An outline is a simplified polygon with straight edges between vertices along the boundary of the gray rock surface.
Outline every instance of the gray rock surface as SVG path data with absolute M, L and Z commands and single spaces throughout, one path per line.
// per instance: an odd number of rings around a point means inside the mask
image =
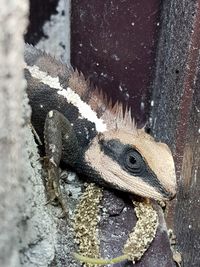
M 60 59 L 67 64 L 70 64 L 70 4 L 71 0 L 60 0 L 57 7 L 57 13 L 56 15 L 52 15 L 50 21 L 48 21 L 44 24 L 43 29 L 44 33 L 47 38 L 42 38 L 37 45 L 38 48 L 42 49 L 51 54 L 54 55 Z
M 46 194 L 44 185 L 45 173 L 41 166 L 39 154 L 30 129 L 26 126 L 25 131 L 25 140 L 26 140 L 24 157 L 25 161 L 24 168 L 24 177 L 26 177 L 25 192 L 25 196 L 23 208 L 24 208 L 18 228 L 20 239 L 19 245 L 21 266 L 28 267 L 34 267 L 39 266 L 43 267 L 50 266 L 63 266 L 63 262 L 68 262 L 68 267 L 78 266 L 74 261 L 72 257 L 72 253 L 74 250 L 74 241 L 73 232 L 70 224 L 71 220 L 66 221 L 66 218 L 60 218 L 61 210 L 60 206 L 54 206 L 50 204 L 46 204 L 47 202 Z M 71 173 L 68 178 L 68 185 L 64 181 L 65 186 L 62 188 L 70 210 L 70 214 L 73 214 L 78 197 L 81 192 L 79 184 L 76 188 L 76 177 Z M 73 182 L 73 189 L 71 188 L 70 183 Z M 65 176 L 65 172 L 62 176 L 63 180 Z
M 19 257 L 19 248 L 18 244 L 19 240 L 18 225 L 21 220 L 23 210 L 24 196 L 25 178 L 22 174 L 23 162 L 22 147 L 24 146 L 22 124 L 22 102 L 25 85 L 23 78 L 23 40 L 22 36 L 27 24 L 28 1 L 12 0 L 8 1 L 0 0 L 0 86 L 0 112 L 1 116 L 0 123 L 0 266 L 16 267 L 20 266 Z

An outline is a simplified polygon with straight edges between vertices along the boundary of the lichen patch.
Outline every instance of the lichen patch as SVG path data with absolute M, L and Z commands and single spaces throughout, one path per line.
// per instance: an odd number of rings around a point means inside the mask
M 123 253 L 127 255 L 129 259 L 133 261 L 133 263 L 134 263 L 140 259 L 148 248 L 155 237 L 158 225 L 158 216 L 156 212 L 153 208 L 151 204 L 146 202 L 139 202 L 133 201 L 133 203 L 135 207 L 136 217 L 137 215 L 138 220 L 133 230 L 130 234 L 128 239 L 124 246 L 124 248 Z
M 99 213 L 100 207 L 99 203 L 102 198 L 102 189 L 98 187 L 94 184 L 89 184 L 86 188 L 76 209 L 74 219 L 74 225 L 73 225 L 75 233 L 75 240 L 79 247 L 79 252 L 84 256 L 96 258 L 100 257 L 99 243 L 98 232 Z M 96 265 L 86 263 L 83 265 L 88 267 L 92 266 L 98 266 Z

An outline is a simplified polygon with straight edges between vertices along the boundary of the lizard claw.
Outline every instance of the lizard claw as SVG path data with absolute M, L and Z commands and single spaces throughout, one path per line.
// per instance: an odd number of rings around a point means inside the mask
M 63 217 L 67 217 L 68 213 L 68 210 L 66 202 L 65 202 L 63 194 L 62 194 L 59 182 L 59 172 L 58 168 L 55 164 L 50 161 L 49 160 L 47 165 L 46 165 L 48 173 L 48 179 L 46 184 L 46 188 L 48 197 L 48 201 L 47 201 L 46 205 L 50 203 L 56 205 L 60 204 L 62 208 L 63 211 L 60 217 L 63 218 Z M 45 160 L 47 160 L 46 158 Z

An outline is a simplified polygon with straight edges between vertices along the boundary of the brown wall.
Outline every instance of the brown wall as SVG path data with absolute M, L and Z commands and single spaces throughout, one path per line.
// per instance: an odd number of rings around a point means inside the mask
M 182 254 L 183 259 L 182 266 L 200 266 L 200 171 L 199 169 L 200 163 L 200 74 L 199 70 L 200 64 L 199 60 L 200 38 L 200 11 L 199 7 L 200 1 L 186 1 L 165 1 L 162 12 L 162 29 L 158 49 L 156 76 L 154 82 L 154 106 L 152 111 L 153 125 L 153 132 L 158 138 L 168 143 L 173 150 L 176 163 L 178 186 L 178 191 L 176 200 L 172 203 L 167 216 L 168 224 L 175 229 L 177 237 L 177 248 Z
M 146 122 L 149 114 L 150 89 L 152 83 L 154 71 L 156 48 L 158 37 L 161 6 L 159 0 L 147 0 L 134 1 L 130 0 L 116 1 L 104 0 L 94 1 L 72 0 L 71 41 L 71 59 L 72 65 L 78 68 L 98 86 L 104 90 L 114 101 L 119 100 L 133 108 L 133 114 L 136 120 L 140 125 Z

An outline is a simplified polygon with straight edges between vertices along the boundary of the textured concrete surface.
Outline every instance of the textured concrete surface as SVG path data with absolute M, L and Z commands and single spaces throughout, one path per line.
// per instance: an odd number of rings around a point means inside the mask
M 62 211 L 61 207 L 47 204 L 47 198 L 44 183 L 45 185 L 46 173 L 41 164 L 41 159 L 32 133 L 28 124 L 26 124 L 23 130 L 23 137 L 25 141 L 23 149 L 23 165 L 22 176 L 25 182 L 21 185 L 23 189 L 23 202 L 18 215 L 20 219 L 17 226 L 17 231 L 19 235 L 19 238 L 17 247 L 20 252 L 20 258 L 21 266 L 28 267 L 39 267 L 56 266 L 60 267 L 67 263 L 67 266 L 72 267 L 77 267 L 81 265 L 75 262 L 72 256 L 72 252 L 76 251 L 74 240 L 74 236 L 72 226 L 72 220 L 75 208 L 81 192 L 82 184 L 76 176 L 72 173 L 61 172 L 61 187 L 69 209 L 69 219 L 64 218 L 60 218 Z M 24 99 L 24 116 L 27 117 L 27 112 L 29 115 L 29 109 L 27 105 L 27 98 Z
M 52 206 L 51 204 L 45 205 L 47 201 L 44 184 L 46 177 L 39 160 L 39 156 L 37 150 L 33 137 L 28 128 L 26 131 L 26 153 L 29 159 L 26 168 L 26 173 L 29 173 L 29 178 L 27 186 L 31 193 L 26 195 L 26 202 L 28 205 L 26 208 L 26 214 L 23 225 L 20 229 L 22 238 L 21 243 L 21 258 L 22 266 L 29 267 L 34 267 L 38 266 L 45 267 L 60 267 L 64 265 L 71 267 L 79 267 L 80 263 L 75 262 L 72 256 L 72 254 L 75 250 L 74 238 L 72 226 L 72 219 L 77 202 L 81 193 L 82 184 L 76 176 L 76 175 L 72 173 L 68 174 L 64 171 L 61 175 L 61 181 L 63 193 L 66 198 L 66 201 L 69 208 L 69 220 L 59 218 L 62 211 L 60 207 Z M 70 1 L 59 0 L 56 10 L 56 14 L 52 14 L 49 20 L 43 23 L 43 32 L 45 36 L 42 35 L 37 47 L 48 52 L 67 63 L 69 62 L 70 56 L 69 18 Z
M 28 1 L 12 1 L 6 2 L 1 0 L 0 19 L 0 84 L 1 88 L 0 93 L 0 107 L 1 111 L 0 130 L 0 171 L 1 169 L 0 181 L 0 266 L 11 267 L 16 267 L 20 266 L 31 267 L 63 266 L 63 263 L 68 259 L 69 267 L 81 265 L 74 262 L 71 253 L 75 250 L 70 247 L 73 245 L 73 234 L 71 228 L 64 219 L 59 218 L 61 211 L 60 207 L 55 207 L 51 205 L 46 205 L 47 200 L 45 192 L 44 181 L 45 174 L 42 170 L 40 159 L 34 139 L 33 135 L 29 127 L 30 113 L 30 109 L 28 105 L 28 100 L 24 94 L 25 84 L 23 77 L 23 34 L 27 25 Z M 69 205 L 72 210 L 81 191 L 80 185 L 71 187 L 69 183 L 77 179 L 72 175 L 68 177 L 67 190 L 63 189 L 67 197 L 69 194 L 71 200 Z M 56 38 L 55 33 L 56 23 L 57 25 L 57 32 L 61 31 L 60 25 L 65 23 L 58 23 L 59 20 L 53 17 L 51 23 L 52 29 L 52 39 Z
M 46 199 L 45 192 L 44 184 L 42 178 L 42 168 L 40 163 L 40 159 L 35 142 L 34 141 L 32 133 L 29 127 L 26 126 L 24 130 L 24 137 L 26 141 L 24 149 L 24 157 L 23 174 L 26 179 L 24 194 L 25 198 L 24 199 L 23 215 L 20 222 L 18 226 L 19 228 L 21 260 L 21 265 L 29 267 L 40 266 L 48 266 L 53 259 L 55 254 L 56 232 L 56 221 L 54 221 L 53 215 L 50 210 L 48 206 L 45 205 L 47 201 Z
M 21 126 L 23 122 L 22 117 L 22 102 L 25 85 L 23 78 L 23 40 L 22 36 L 27 24 L 28 1 L 13 0 L 9 1 L 0 0 L 0 87 L 0 112 L 1 116 L 0 123 L 0 266 L 16 267 L 20 266 L 19 257 L 18 240 L 19 242 L 18 225 L 21 221 L 24 199 L 24 193 L 25 177 L 22 176 L 23 161 L 22 148 L 24 144 L 23 139 L 23 132 Z
M 50 204 L 47 205 L 47 199 L 44 185 L 45 173 L 41 166 L 40 159 L 34 139 L 30 129 L 26 127 L 24 136 L 26 141 L 24 155 L 24 177 L 27 179 L 25 183 L 23 213 L 21 214 L 21 220 L 18 225 L 18 230 L 20 238 L 19 245 L 21 266 L 28 267 L 34 267 L 39 266 L 43 267 L 52 266 L 56 266 L 60 267 L 67 262 L 69 267 L 79 266 L 74 261 L 72 257 L 72 253 L 74 250 L 74 238 L 72 229 L 70 224 L 71 220 L 66 221 L 66 218 L 59 218 L 62 211 L 60 206 L 54 206 Z M 70 214 L 73 214 L 74 209 L 80 194 L 80 185 L 76 186 L 76 178 L 73 174 L 69 175 L 67 185 L 65 180 L 64 184 L 65 188 L 62 187 L 64 193 L 70 210 Z M 66 174 L 62 173 L 62 179 L 66 179 Z M 70 183 L 73 183 L 73 188 L 71 187 Z
M 43 49 L 47 52 L 51 53 L 51 54 L 56 56 L 62 60 L 64 62 L 68 64 L 70 63 L 70 0 L 59 0 L 58 5 L 56 9 L 56 14 L 51 15 L 50 20 L 44 22 L 43 29 L 43 34 L 44 34 L 37 44 L 37 48 Z

